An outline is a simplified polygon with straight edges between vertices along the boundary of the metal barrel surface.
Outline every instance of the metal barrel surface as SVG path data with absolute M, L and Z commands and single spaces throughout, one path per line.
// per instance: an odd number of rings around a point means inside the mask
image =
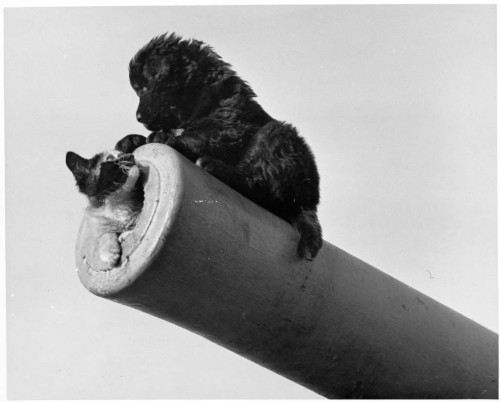
M 81 282 L 92 293 L 153 315 L 192 331 L 328 398 L 487 398 L 498 398 L 498 335 L 353 256 L 326 242 L 315 260 L 311 262 L 296 257 L 298 234 L 290 225 L 246 199 L 164 144 L 148 144 L 136 150 L 135 155 L 146 178 L 145 191 L 146 201 L 137 226 L 123 244 L 122 264 L 110 270 L 104 267 L 96 251 L 96 241 L 86 219 L 82 221 L 76 246 L 76 261 Z

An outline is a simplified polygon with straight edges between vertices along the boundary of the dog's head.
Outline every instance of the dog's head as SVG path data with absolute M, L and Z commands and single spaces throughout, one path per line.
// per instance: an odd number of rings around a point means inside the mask
M 137 119 L 149 130 L 168 130 L 181 127 L 197 115 L 212 102 L 213 88 L 234 74 L 229 64 L 225 63 L 210 47 L 197 40 L 185 40 L 174 34 L 166 34 L 154 38 L 139 51 L 130 62 L 129 69 L 130 83 L 140 98 L 137 114 Z

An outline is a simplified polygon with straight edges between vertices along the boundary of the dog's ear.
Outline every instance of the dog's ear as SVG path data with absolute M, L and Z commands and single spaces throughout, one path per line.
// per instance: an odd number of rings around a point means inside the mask
M 169 72 L 171 68 L 171 64 L 167 56 L 155 55 L 154 56 L 150 56 L 149 60 L 143 65 L 142 70 L 142 75 L 148 82 L 161 76 L 166 76 Z
M 149 82 L 151 79 L 156 78 L 157 74 L 157 73 L 149 64 L 145 64 L 143 67 L 142 72 L 144 78 Z
M 195 59 L 191 59 L 185 56 L 183 56 L 183 60 L 185 67 L 184 66 L 187 76 L 187 82 L 190 80 L 197 70 L 198 68 L 198 64 Z
M 159 61 L 157 67 L 157 73 L 160 75 L 167 75 L 169 72 L 171 68 L 171 64 L 168 59 L 167 57 L 162 57 Z

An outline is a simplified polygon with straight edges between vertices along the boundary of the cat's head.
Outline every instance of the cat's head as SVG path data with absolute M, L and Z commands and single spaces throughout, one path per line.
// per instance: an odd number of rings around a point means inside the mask
M 114 150 L 100 153 L 89 159 L 87 159 L 71 151 L 66 154 L 66 164 L 74 176 L 78 189 L 89 198 L 91 205 L 97 206 L 102 204 L 108 196 L 123 187 L 129 177 L 129 173 L 131 168 L 136 165 L 133 154 L 124 154 Z

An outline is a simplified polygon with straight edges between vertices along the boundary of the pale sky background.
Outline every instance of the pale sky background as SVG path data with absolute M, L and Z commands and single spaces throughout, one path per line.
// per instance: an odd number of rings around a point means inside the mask
M 281 398 L 314 398 L 319 396 L 190 332 L 135 310 L 91 295 L 80 283 L 75 272 L 74 246 L 86 199 L 78 193 L 64 161 L 68 149 L 89 156 L 109 147 L 126 134 L 147 132 L 134 118 L 138 99 L 128 84 L 128 60 L 154 35 L 172 31 L 208 42 L 253 87 L 262 106 L 274 117 L 295 124 L 315 153 L 321 178 L 322 197 L 319 212 L 326 240 L 485 326 L 497 332 L 496 97 L 496 6 L 278 6 L 6 9 L 5 14 L 5 91 L 8 398 L 18 399 Z

